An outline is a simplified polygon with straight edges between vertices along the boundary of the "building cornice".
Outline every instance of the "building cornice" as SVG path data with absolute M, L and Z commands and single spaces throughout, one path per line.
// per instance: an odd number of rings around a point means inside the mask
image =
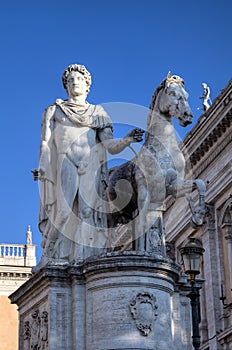
M 0 279 L 3 280 L 22 280 L 24 281 L 28 279 L 32 276 L 32 274 L 28 272 L 0 272 Z
M 215 100 L 208 110 L 200 117 L 197 123 L 193 128 L 186 136 L 182 142 L 181 146 L 190 161 L 192 167 L 198 174 L 206 168 L 217 156 L 231 141 L 232 136 L 229 133 L 229 129 L 231 125 L 232 117 L 232 80 L 230 80 L 227 86 Z M 198 167 L 203 159 L 203 158 L 209 157 L 204 163 L 201 169 Z M 214 146 L 217 142 L 217 149 L 214 151 Z M 227 134 L 225 139 L 225 134 Z
M 194 168 L 194 173 L 195 177 L 199 177 L 200 174 L 212 164 L 212 163 L 232 141 L 232 135 L 229 131 L 229 133 L 225 133 L 225 134 L 221 141 L 219 145 L 215 145 L 218 147 L 212 148 L 211 149 L 209 153 L 209 145 L 208 147 L 204 141 L 204 143 L 201 148 L 201 154 L 197 153 L 193 154 L 193 156 L 189 158 L 192 165 Z M 215 142 L 217 141 L 216 139 Z

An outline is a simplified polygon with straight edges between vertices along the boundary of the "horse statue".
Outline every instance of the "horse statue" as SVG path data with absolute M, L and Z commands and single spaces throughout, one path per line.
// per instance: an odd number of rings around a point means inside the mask
M 133 249 L 141 251 L 156 252 L 166 255 L 163 216 L 165 209 L 164 201 L 170 195 L 176 198 L 187 197 L 192 214 L 192 225 L 196 228 L 202 225 L 205 212 L 205 184 L 201 179 L 185 180 L 185 158 L 178 145 L 172 118 L 176 116 L 180 125 L 184 127 L 191 123 L 193 116 L 188 103 L 188 95 L 184 88 L 184 80 L 180 77 L 169 72 L 167 76 L 153 94 L 148 117 L 144 144 L 135 158 L 123 164 L 109 169 L 109 181 L 107 193 L 111 207 L 111 213 L 109 217 L 109 228 L 126 233 L 131 229 L 132 235 L 131 241 Z M 197 205 L 193 202 L 192 193 L 195 188 L 199 194 L 199 201 Z

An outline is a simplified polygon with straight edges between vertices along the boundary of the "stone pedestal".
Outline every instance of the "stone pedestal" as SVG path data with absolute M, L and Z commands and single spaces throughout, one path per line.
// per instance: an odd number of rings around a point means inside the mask
M 92 257 L 81 263 L 63 265 L 59 263 L 47 266 L 35 275 L 14 293 L 10 296 L 12 303 L 18 304 L 20 319 L 20 350 L 35 349 L 64 350 L 146 350 L 169 350 L 174 349 L 183 350 L 192 349 L 182 326 L 184 314 L 184 322 L 190 322 L 188 302 L 184 303 L 176 289 L 176 283 L 179 278 L 180 271 L 178 266 L 161 256 L 153 256 L 148 254 L 129 251 L 110 253 L 96 257 Z

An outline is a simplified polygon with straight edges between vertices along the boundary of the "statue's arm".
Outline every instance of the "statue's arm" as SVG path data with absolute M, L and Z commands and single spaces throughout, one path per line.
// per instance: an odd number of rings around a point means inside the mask
M 50 149 L 49 142 L 51 138 L 54 127 L 54 118 L 55 110 L 56 106 L 52 105 L 53 106 L 50 106 L 44 111 L 42 119 L 41 136 L 40 150 L 39 163 L 39 169 L 38 169 L 40 177 L 43 177 L 50 162 Z
M 99 131 L 98 135 L 100 140 L 108 151 L 109 153 L 114 154 L 120 153 L 123 150 L 133 142 L 138 142 L 142 141 L 142 136 L 144 132 L 142 129 L 136 128 L 130 131 L 126 136 L 119 140 L 115 140 L 113 136 L 112 130 L 109 126 Z

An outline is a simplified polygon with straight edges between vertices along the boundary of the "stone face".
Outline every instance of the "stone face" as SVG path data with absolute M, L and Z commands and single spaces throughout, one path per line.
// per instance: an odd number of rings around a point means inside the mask
M 178 339 L 178 350 L 187 350 L 188 348 L 184 339 L 179 333 L 181 329 L 176 326 L 172 329 L 173 317 L 173 306 L 177 311 L 182 308 L 179 298 L 174 297 L 176 293 L 174 287 L 179 275 L 179 267 L 166 259 L 142 253 L 126 252 L 122 253 L 110 253 L 95 258 L 87 259 L 84 263 L 48 266 L 35 275 L 17 291 L 11 295 L 11 301 L 18 304 L 21 324 L 20 341 L 20 350 L 25 350 L 31 342 L 43 344 L 43 349 L 56 350 L 71 350 L 76 349 L 81 350 L 142 349 L 176 349 L 174 339 Z M 37 329 L 37 333 L 33 333 L 33 329 Z

